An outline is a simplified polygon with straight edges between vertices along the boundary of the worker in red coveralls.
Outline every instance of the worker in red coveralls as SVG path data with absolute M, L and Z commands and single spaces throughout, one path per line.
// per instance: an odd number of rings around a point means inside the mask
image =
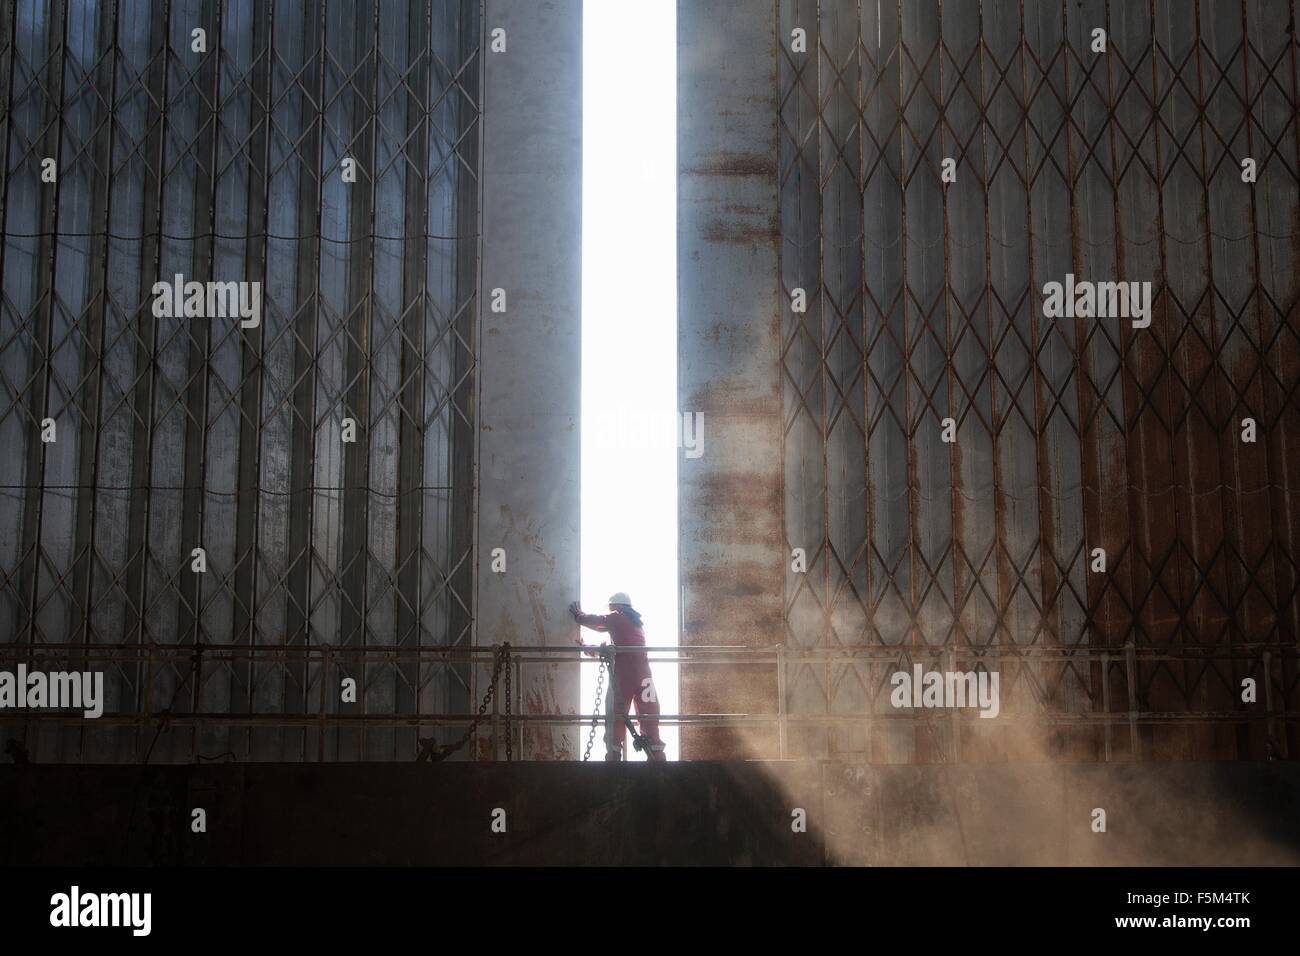
M 625 719 L 629 712 L 629 705 L 635 702 L 640 735 L 648 742 L 648 759 L 665 761 L 665 746 L 659 737 L 658 722 L 660 707 L 652 680 L 647 654 L 642 650 L 609 654 L 613 661 L 613 676 L 606 696 L 605 727 L 606 761 L 622 761 L 626 727 Z M 578 601 L 570 604 L 570 610 L 579 625 L 610 635 L 614 647 L 645 647 L 645 638 L 641 616 L 632 606 L 627 593 L 619 592 L 609 598 L 610 614 L 602 616 L 583 613 Z M 592 657 L 601 653 L 584 642 L 580 636 L 576 640 Z

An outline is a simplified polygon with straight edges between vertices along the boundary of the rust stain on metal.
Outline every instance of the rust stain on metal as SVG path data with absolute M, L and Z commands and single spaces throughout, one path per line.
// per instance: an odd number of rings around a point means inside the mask
M 680 170 L 681 176 L 750 176 L 764 178 L 775 176 L 777 170 L 775 157 L 767 154 L 726 154 L 700 165 L 689 167 L 684 166 Z
M 746 245 L 770 244 L 776 241 L 779 235 L 776 220 L 770 217 L 764 221 L 757 221 L 753 218 L 739 217 L 735 219 L 712 218 L 706 221 L 701 228 L 701 236 L 705 241 Z
M 744 471 L 714 471 L 694 484 L 690 492 L 693 507 L 708 509 L 710 514 L 717 516 L 728 515 L 745 527 L 762 528 L 779 514 L 783 490 L 778 483 L 756 481 L 757 475 Z M 745 502 L 748 506 L 742 511 L 735 507 L 737 502 Z

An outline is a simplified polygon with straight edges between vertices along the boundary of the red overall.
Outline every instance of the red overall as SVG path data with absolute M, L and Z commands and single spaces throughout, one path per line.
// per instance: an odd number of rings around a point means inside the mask
M 652 747 L 649 759 L 664 760 L 663 745 L 658 730 L 659 703 L 653 686 L 648 658 L 645 652 L 620 652 L 610 655 L 614 661 L 613 679 L 606 702 L 606 733 L 607 759 L 620 759 L 627 730 L 621 718 L 629 712 L 629 704 L 635 702 L 640 735 L 647 737 Z M 606 615 L 576 614 L 577 623 L 593 630 L 610 634 L 612 644 L 617 647 L 645 647 L 644 630 L 619 610 Z

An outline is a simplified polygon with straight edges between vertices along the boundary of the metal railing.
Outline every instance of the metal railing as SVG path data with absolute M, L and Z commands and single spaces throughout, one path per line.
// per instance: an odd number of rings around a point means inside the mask
M 1160 724 L 1265 724 L 1270 739 L 1278 739 L 1279 724 L 1300 723 L 1300 710 L 1287 708 L 1297 689 L 1285 677 L 1296 674 L 1300 648 L 1261 642 L 1226 646 L 1139 647 L 1131 642 L 1119 648 L 990 645 L 985 647 L 801 648 L 691 645 L 644 648 L 652 662 L 684 667 L 771 666 L 771 709 L 761 711 L 660 714 L 660 724 L 680 727 L 776 728 L 778 757 L 789 757 L 789 732 L 794 728 L 858 727 L 889 721 L 1100 726 L 1106 760 L 1111 760 L 1115 728 L 1127 729 L 1130 757 L 1141 759 L 1140 727 Z M 340 674 L 363 675 L 367 667 L 417 663 L 420 686 L 432 681 L 438 667 L 471 664 L 476 675 L 475 700 L 486 690 L 486 677 L 504 645 L 474 647 L 331 646 L 327 645 L 0 644 L 0 670 L 23 664 L 31 672 L 115 670 L 120 676 L 134 669 L 140 678 L 120 683 L 132 702 L 93 719 L 96 726 L 318 729 L 318 759 L 323 760 L 327 733 L 341 728 L 468 728 L 475 714 L 455 712 L 365 713 L 364 687 L 356 704 L 340 705 Z M 981 717 L 973 707 L 913 708 L 891 706 L 889 674 L 916 666 L 950 672 L 989 671 L 1008 681 L 1031 668 L 1067 666 L 1086 670 L 1089 706 L 1067 710 L 1049 695 L 1034 695 L 1035 682 L 1009 681 L 1016 690 L 1010 701 L 1002 699 L 997 716 Z M 1252 677 L 1257 684 L 1257 700 L 1238 709 L 1176 711 L 1147 709 L 1141 692 L 1140 674 L 1155 665 L 1231 662 L 1239 681 Z M 499 691 L 491 702 L 487 752 L 499 757 L 507 732 L 516 760 L 524 755 L 524 728 L 538 725 L 588 726 L 592 714 L 529 712 L 523 691 L 529 667 L 600 663 L 573 646 L 509 646 L 508 667 L 512 670 L 509 708 Z M 309 675 L 316 705 L 293 713 L 205 710 L 201 691 L 219 671 L 237 665 L 290 669 Z M 835 667 L 877 668 L 882 680 L 869 696 L 870 708 L 857 712 L 834 712 L 828 702 L 820 713 L 789 706 L 792 668 L 824 668 L 828 686 Z M 86 717 L 55 710 L 0 710 L 0 724 L 87 725 Z M 175 675 L 173 686 L 159 686 L 158 676 L 169 667 Z M 640 652 L 642 648 L 608 648 L 614 654 Z

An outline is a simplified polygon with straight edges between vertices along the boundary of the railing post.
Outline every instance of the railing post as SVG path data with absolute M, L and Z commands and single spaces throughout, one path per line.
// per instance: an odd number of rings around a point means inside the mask
M 779 757 L 783 761 L 787 756 L 786 688 L 787 675 L 786 669 L 785 644 L 783 643 L 777 646 L 777 677 Z
M 1112 758 L 1112 729 L 1110 717 L 1111 709 L 1109 683 L 1109 672 L 1110 656 L 1108 651 L 1103 651 L 1101 655 L 1102 673 L 1101 677 L 1103 705 L 1103 711 L 1106 716 L 1104 727 L 1104 758 L 1106 762 L 1110 762 Z
M 950 758 L 949 762 L 955 764 L 960 762 L 960 726 L 958 708 L 950 707 Z M 956 651 L 950 647 L 946 655 L 949 674 L 955 675 L 958 673 Z
M 1281 743 L 1278 739 L 1275 730 L 1275 726 L 1271 680 L 1271 652 L 1265 649 L 1262 654 L 1264 691 L 1266 711 L 1268 716 L 1267 721 L 1267 732 L 1269 740 L 1277 742 L 1276 745 L 1280 747 Z M 1266 755 L 1268 750 L 1268 744 L 1266 744 Z
M 500 725 L 500 710 L 499 706 L 500 696 L 500 682 L 498 681 L 492 697 L 492 761 L 499 761 L 501 756 Z M 494 644 L 492 659 L 492 673 L 496 673 L 496 665 L 499 653 L 499 646 Z M 488 681 L 492 681 L 492 677 L 490 672 Z
M 1131 640 L 1125 643 L 1126 679 L 1128 694 L 1131 761 L 1135 762 L 1141 759 L 1137 725 L 1136 662 L 1135 643 Z
M 202 642 L 196 642 L 193 646 L 193 665 L 190 713 L 194 720 L 191 732 L 191 762 L 197 762 L 198 744 L 201 722 L 198 718 L 201 713 L 201 696 L 204 646 Z
M 148 646 L 148 653 L 146 667 L 145 685 L 143 699 L 143 713 L 147 719 L 141 722 L 141 729 L 147 731 L 153 719 L 152 693 L 153 689 L 155 669 L 155 652 L 157 648 L 157 643 L 151 641 Z M 143 758 L 140 747 L 143 742 L 143 737 L 137 739 L 137 761 Z
M 320 678 L 320 689 L 318 711 L 318 762 L 325 762 L 325 744 L 327 732 L 327 692 L 331 661 L 331 649 L 328 643 L 323 646 L 322 668 Z
M 512 655 L 511 663 L 514 670 L 514 678 L 512 682 L 511 695 L 512 699 L 510 711 L 515 718 L 522 717 L 523 712 L 522 703 L 523 699 L 522 690 L 522 663 L 517 655 Z M 517 756 L 512 755 L 512 759 L 522 759 L 522 754 L 524 742 L 524 724 L 522 720 L 511 720 L 511 737 L 517 736 L 516 742 L 517 746 L 511 749 Z

